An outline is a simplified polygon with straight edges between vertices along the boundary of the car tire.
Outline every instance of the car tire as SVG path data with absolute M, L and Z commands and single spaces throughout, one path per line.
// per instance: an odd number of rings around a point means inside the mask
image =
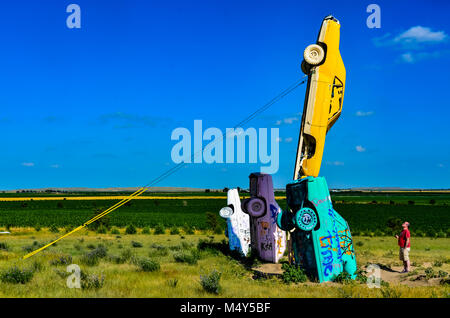
M 311 65 L 309 65 L 304 59 L 301 64 L 301 68 L 302 72 L 306 75 L 309 75 L 311 71 Z
M 312 44 L 308 46 L 307 46 L 304 52 L 303 57 L 304 55 L 304 60 L 310 65 L 314 66 L 319 64 L 322 63 L 325 57 L 325 52 L 323 48 L 320 45 L 316 44 Z
M 266 206 L 265 201 L 257 197 L 254 197 L 247 200 L 244 205 L 247 212 L 251 217 L 258 218 L 264 216 L 266 212 Z
M 278 227 L 282 230 L 285 231 L 290 231 L 295 227 L 294 223 L 292 219 L 292 214 L 288 212 L 284 211 L 280 211 L 277 216 L 276 222 Z
M 225 207 L 224 207 L 219 211 L 219 215 L 223 218 L 230 218 L 234 213 L 234 209 L 233 205 L 229 205 Z
M 316 226 L 318 222 L 318 218 L 316 213 L 313 209 L 306 207 L 301 209 L 295 214 L 294 220 L 296 227 L 304 231 L 312 231 Z

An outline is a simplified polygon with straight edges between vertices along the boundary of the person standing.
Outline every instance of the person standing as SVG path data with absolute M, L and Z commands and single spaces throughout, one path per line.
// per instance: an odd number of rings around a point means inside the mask
M 395 235 L 395 236 L 398 240 L 398 244 L 400 248 L 399 255 L 400 260 L 403 261 L 404 268 L 402 272 L 402 273 L 406 273 L 410 271 L 410 261 L 409 257 L 410 245 L 410 239 L 409 222 L 405 222 L 401 225 L 403 229 L 400 235 Z

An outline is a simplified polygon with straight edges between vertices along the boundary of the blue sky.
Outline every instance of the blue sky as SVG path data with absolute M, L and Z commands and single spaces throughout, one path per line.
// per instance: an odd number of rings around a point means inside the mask
M 315 40 L 323 17 L 331 13 L 341 21 L 341 51 L 347 71 L 347 82 L 342 115 L 328 135 L 321 172 L 331 187 L 389 187 L 450 188 L 449 98 L 450 42 L 449 2 L 443 1 L 375 1 L 381 7 L 381 29 L 369 29 L 366 25 L 368 1 L 77 1 L 14 1 L 3 5 L 0 14 L 1 61 L 0 92 L 0 130 L 2 149 L 0 160 L 0 188 L 142 186 L 173 165 L 170 154 L 175 141 L 170 140 L 171 131 L 179 126 L 192 129 L 194 119 L 202 119 L 204 127 L 230 128 L 302 76 L 300 66 L 303 49 Z M 273 177 L 277 188 L 291 181 L 305 90 L 304 85 L 250 123 L 251 127 L 278 127 L 280 131 L 280 169 Z M 239 186 L 248 187 L 248 174 L 259 169 L 260 164 L 192 164 L 161 182 L 159 186 L 181 186 L 218 188 Z M 66 5 L 76 2 L 81 8 L 81 29 L 66 28 Z

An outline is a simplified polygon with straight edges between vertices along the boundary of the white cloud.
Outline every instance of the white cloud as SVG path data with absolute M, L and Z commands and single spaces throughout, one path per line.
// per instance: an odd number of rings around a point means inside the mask
M 35 166 L 35 163 L 31 162 L 24 162 L 20 165 L 27 167 L 31 167 Z
M 415 26 L 402 33 L 395 37 L 393 41 L 397 43 L 437 43 L 445 41 L 447 38 L 447 34 L 443 31 L 432 31 L 429 27 Z
M 439 58 L 441 57 L 450 55 L 450 50 L 439 50 L 441 51 L 423 52 L 416 52 L 418 53 L 411 52 L 407 52 L 401 55 L 400 58 L 400 62 L 409 63 L 415 63 L 422 60 L 429 60 Z
M 444 164 L 440 163 L 437 165 L 439 168 L 444 168 Z
M 49 166 L 52 168 L 55 168 L 56 169 L 60 167 L 61 166 L 57 164 L 53 164 Z
M 358 145 L 355 147 L 357 152 L 364 152 L 367 150 L 363 147 L 364 146 Z
M 418 50 L 423 49 L 427 46 L 446 42 L 448 39 L 448 35 L 443 31 L 432 31 L 430 27 L 417 26 L 413 26 L 407 30 L 395 36 L 390 33 L 388 33 L 380 37 L 374 38 L 373 41 L 374 45 L 378 47 L 390 47 L 408 50 Z M 413 58 L 409 52 L 408 52 L 403 55 L 402 59 L 407 62 L 411 62 Z
M 344 164 L 344 162 L 338 161 L 335 161 L 331 162 L 327 162 L 327 165 L 338 166 L 343 166 Z
M 276 142 L 280 143 L 281 141 L 282 143 L 282 138 L 278 137 L 276 140 Z
M 356 114 L 356 116 L 360 117 L 364 117 L 373 115 L 374 113 L 374 111 L 366 111 L 368 112 L 361 111 L 357 111 Z

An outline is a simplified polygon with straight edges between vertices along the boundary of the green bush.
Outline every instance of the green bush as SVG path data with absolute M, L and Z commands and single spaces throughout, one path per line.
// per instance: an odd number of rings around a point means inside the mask
M 441 231 L 437 232 L 437 237 L 441 238 L 445 238 L 446 237 L 446 233 L 444 231 L 440 230 Z
M 8 251 L 9 249 L 9 248 L 8 244 L 4 242 L 0 242 L 0 250 Z
M 151 272 L 160 270 L 160 263 L 154 260 L 147 259 L 143 258 L 145 259 L 139 259 L 137 263 L 141 270 L 147 272 Z
M 194 234 L 194 230 L 192 226 L 191 226 L 186 223 L 183 226 L 183 231 L 186 235 L 190 235 Z
M 3 283 L 20 284 L 25 284 L 32 280 L 34 274 L 33 270 L 29 269 L 21 269 L 16 266 L 15 266 L 3 271 L 0 275 L 0 279 Z
M 34 228 L 36 232 L 39 232 L 41 230 L 41 226 L 38 224 L 39 225 L 35 225 Z
M 132 247 L 136 248 L 140 248 L 143 247 L 143 244 L 139 242 L 135 241 L 131 241 L 131 243 Z
M 119 235 L 120 233 L 119 229 L 115 227 L 114 226 L 111 230 L 111 234 L 115 235 Z
M 353 283 L 353 279 L 352 279 L 350 274 L 344 271 L 333 277 L 332 281 L 337 283 L 346 284 Z
M 158 235 L 161 234 L 165 234 L 165 227 L 160 223 L 155 226 L 154 234 Z
M 59 265 L 68 265 L 72 264 L 72 256 L 70 255 L 63 255 L 56 259 L 50 261 L 50 265 L 56 266 Z
M 215 270 L 213 270 L 210 274 L 202 275 L 200 275 L 200 283 L 202 287 L 206 292 L 214 294 L 219 294 L 221 289 L 220 283 L 221 273 Z
M 53 233 L 58 233 L 59 231 L 58 227 L 54 224 L 50 226 L 49 231 Z
M 283 272 L 282 277 L 283 282 L 287 284 L 292 283 L 302 283 L 307 281 L 307 276 L 303 270 L 298 266 L 292 264 L 292 265 L 288 263 L 284 263 L 283 265 L 282 263 L 282 268 Z
M 134 225 L 132 224 L 131 224 L 127 226 L 125 232 L 127 234 L 136 234 L 137 232 L 137 231 Z
M 84 254 L 80 259 L 83 264 L 90 266 L 94 266 L 98 265 L 100 259 L 105 258 L 107 255 L 107 249 L 104 245 L 99 245 L 98 247 L 93 250 L 89 252 Z
M 193 250 L 189 252 L 187 251 L 181 251 L 174 253 L 173 257 L 176 262 L 182 263 L 186 263 L 190 265 L 194 265 L 197 264 L 197 263 L 200 258 L 199 252 L 197 250 Z
M 147 226 L 143 228 L 142 233 L 143 234 L 150 234 L 150 228 Z
M 150 251 L 149 256 L 153 257 L 154 256 L 164 256 L 168 255 L 169 251 L 167 247 L 160 245 L 156 244 L 152 244 L 151 248 L 154 250 Z
M 81 289 L 99 289 L 103 287 L 104 283 L 104 276 L 102 275 L 88 274 L 83 271 L 81 271 L 80 276 Z
M 106 234 L 107 232 L 107 228 L 102 224 L 97 228 L 96 233 L 101 234 Z
M 172 235 L 176 235 L 180 234 L 180 232 L 178 228 L 179 227 L 172 227 L 170 230 L 170 234 Z

